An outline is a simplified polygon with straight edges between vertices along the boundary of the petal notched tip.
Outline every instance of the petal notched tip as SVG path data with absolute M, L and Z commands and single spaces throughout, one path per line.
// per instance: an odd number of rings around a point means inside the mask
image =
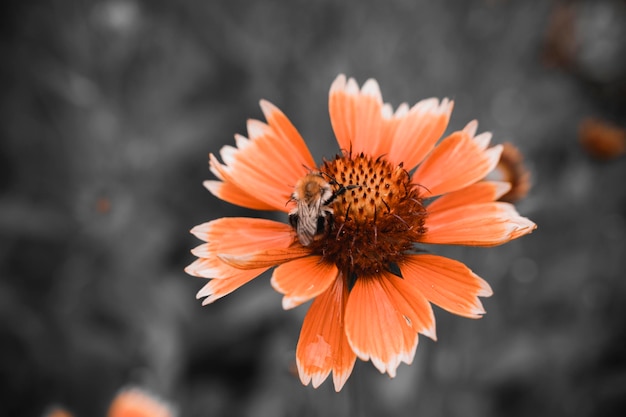
M 199 299 L 211 296 L 213 293 L 212 289 L 211 288 L 208 283 L 200 289 L 197 293 L 196 295 L 196 299 Z
M 373 97 L 377 101 L 382 104 L 382 96 L 380 88 L 378 82 L 374 79 L 370 77 L 363 85 L 361 89 L 361 94 Z
M 259 100 L 259 105 L 263 113 L 266 120 L 268 120 L 271 118 L 272 114 L 276 112 L 276 111 L 280 111 L 275 105 L 268 101 L 264 99 Z
M 307 300 L 302 300 L 296 297 L 293 297 L 283 296 L 282 301 L 282 308 L 285 310 L 289 310 L 294 308 L 300 305 Z
M 344 90 L 345 89 L 346 81 L 346 76 L 343 74 L 339 74 L 335 79 L 331 85 L 330 90 L 331 94 L 335 92 Z
M 488 171 L 490 172 L 495 168 L 500 160 L 501 155 L 503 150 L 503 145 L 502 147 L 501 143 L 490 148 L 485 151 L 485 156 L 487 154 L 489 166 L 492 168 Z
M 338 372 L 334 371 L 333 374 L 333 380 L 334 388 L 336 392 L 340 392 L 343 387 L 347 381 L 352 372 L 353 368 L 353 366 L 349 368 L 348 369 L 348 370 L 344 372 Z
M 517 218 L 511 223 L 515 226 L 514 227 L 511 233 L 511 239 L 515 239 L 520 237 L 531 233 L 537 229 L 537 225 L 533 222 L 527 218 L 521 216 Z
M 378 357 L 370 356 L 366 358 L 359 356 L 362 360 L 370 360 L 376 369 L 382 374 L 387 373 L 391 378 L 395 378 L 397 373 L 397 369 L 402 362 L 408 365 L 412 364 L 414 359 L 418 344 L 418 338 L 416 334 L 415 340 L 410 349 L 404 352 L 400 352 L 385 361 Z
M 493 295 L 493 291 L 491 287 L 488 283 L 488 282 L 474 274 L 480 284 L 480 288 L 477 293 L 477 296 L 482 297 L 490 297 Z
M 246 126 L 247 126 L 247 130 L 249 139 L 252 140 L 271 134 L 271 130 L 269 126 L 265 123 L 261 121 L 254 119 L 248 119 Z
M 434 319 L 432 319 L 429 326 L 421 329 L 420 328 L 419 333 L 420 333 L 434 341 L 437 341 L 436 328 L 436 323 Z
M 404 102 L 399 105 L 396 110 L 395 114 L 393 116 L 397 118 L 402 118 L 406 116 L 409 112 L 410 109 L 408 103 Z
M 367 94 L 376 97 L 376 96 L 381 97 L 380 89 L 379 89 L 378 84 L 374 79 L 370 79 L 363 85 L 363 89 L 359 89 L 358 84 L 354 78 L 347 78 L 344 74 L 340 74 L 335 79 L 331 85 L 330 91 L 330 95 L 341 92 L 348 95 L 357 95 L 360 93 Z
M 327 379 L 331 372 L 330 368 L 323 370 L 308 372 L 306 370 L 299 360 L 296 361 L 298 373 L 301 383 L 305 386 L 309 385 L 309 383 L 316 389 Z
M 463 131 L 473 138 L 475 136 L 478 126 L 478 121 L 475 119 L 471 121 L 464 127 Z

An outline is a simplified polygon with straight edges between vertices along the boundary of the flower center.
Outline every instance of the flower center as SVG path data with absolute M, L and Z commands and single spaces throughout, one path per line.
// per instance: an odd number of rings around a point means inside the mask
M 400 165 L 394 167 L 382 157 L 374 159 L 361 153 L 353 157 L 339 156 L 331 161 L 325 161 L 319 169 L 335 182 L 333 186 L 336 197 L 330 205 L 333 211 L 333 221 L 326 237 L 315 242 L 311 247 L 315 253 L 320 253 L 326 259 L 336 264 L 340 270 L 350 276 L 361 276 L 374 275 L 400 260 L 426 230 L 424 224 L 426 216 L 426 210 L 419 195 L 419 188 L 411 183 L 410 174 Z

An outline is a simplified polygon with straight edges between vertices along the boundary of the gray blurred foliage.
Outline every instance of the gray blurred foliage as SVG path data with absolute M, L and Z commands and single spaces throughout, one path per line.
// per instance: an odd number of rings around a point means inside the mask
M 626 160 L 596 162 L 577 145 L 577 128 L 582 118 L 594 115 L 626 128 L 626 2 L 621 0 L 575 1 L 454 0 L 332 1 L 227 1 L 53 0 L 1 2 L 0 48 L 0 416 L 39 416 L 49 404 L 62 404 L 79 416 L 104 416 L 107 404 L 121 386 L 140 385 L 177 404 L 181 416 L 319 416 L 323 415 L 472 416 L 618 416 L 626 412 Z M 222 216 L 263 216 L 285 220 L 277 213 L 253 213 L 215 199 L 200 184 L 210 177 L 206 155 L 233 141 L 234 132 L 245 134 L 246 119 L 262 117 L 257 100 L 265 97 L 284 111 L 304 136 L 317 160 L 334 155 L 337 151 L 327 113 L 327 90 L 338 72 L 353 76 L 361 83 L 371 76 L 379 80 L 385 100 L 395 105 L 433 96 L 454 98 L 456 104 L 449 131 L 477 118 L 482 129 L 494 132 L 494 142 L 513 141 L 524 153 L 534 181 L 531 193 L 517 208 L 540 226 L 534 234 L 500 247 L 487 249 L 440 247 L 432 250 L 463 261 L 492 284 L 495 295 L 484 302 L 488 314 L 481 320 L 467 320 L 436 309 L 438 343 L 422 338 L 413 366 L 400 366 L 396 380 L 379 374 L 369 363 L 359 363 L 343 391 L 336 395 L 329 380 L 317 390 L 301 386 L 294 369 L 295 345 L 306 306 L 285 313 L 266 275 L 212 305 L 203 308 L 194 296 L 204 283 L 182 271 L 193 259 L 188 250 L 200 243 L 187 232 L 192 226 Z

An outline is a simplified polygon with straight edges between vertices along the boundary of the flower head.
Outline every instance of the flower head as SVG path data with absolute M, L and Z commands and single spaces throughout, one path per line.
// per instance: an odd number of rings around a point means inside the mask
M 579 130 L 579 141 L 583 148 L 590 155 L 599 160 L 608 160 L 616 158 L 626 153 L 626 129 L 622 128 L 611 123 L 603 120 L 592 118 L 586 118 L 580 123 Z
M 168 404 L 148 391 L 135 387 L 129 387 L 119 391 L 113 399 L 109 406 L 107 413 L 107 417 L 174 417 L 176 414 L 174 409 Z M 55 406 L 49 409 L 44 415 L 44 417 L 74 417 L 74 415 L 62 407 Z
M 107 416 L 110 417 L 173 417 L 175 414 L 171 406 L 166 403 L 152 394 L 142 389 L 132 387 L 121 390 L 115 397 L 110 405 Z
M 531 187 L 531 177 L 530 172 L 525 166 L 522 153 L 516 146 L 509 142 L 505 142 L 502 146 L 502 151 L 500 159 L 495 169 L 488 175 L 488 179 L 508 182 L 512 188 L 499 198 L 499 200 L 511 203 L 516 202 L 526 197 Z
M 356 359 L 370 360 L 379 371 L 394 377 L 400 362 L 412 363 L 420 333 L 435 339 L 435 323 L 431 303 L 462 316 L 478 318 L 485 312 L 478 297 L 492 295 L 489 285 L 460 262 L 425 252 L 422 244 L 452 244 L 478 246 L 496 246 L 531 232 L 536 224 L 518 214 L 512 205 L 496 200 L 510 189 L 510 183 L 484 180 L 499 162 L 502 146 L 489 147 L 490 133 L 476 134 L 476 121 L 442 139 L 454 105 L 450 100 L 425 99 L 410 107 L 403 103 L 395 110 L 383 102 L 377 82 L 369 79 L 360 89 L 355 80 L 340 75 L 331 85 L 329 101 L 330 119 L 341 153 L 316 165 L 299 133 L 281 111 L 265 100 L 260 103 L 267 122 L 248 121 L 248 138 L 236 134 L 236 147 L 224 146 L 220 153 L 222 163 L 212 154 L 209 166 L 218 179 L 204 184 L 218 198 L 251 209 L 285 211 L 288 223 L 252 218 L 222 218 L 194 227 L 191 232 L 205 242 L 191 252 L 199 258 L 185 269 L 189 274 L 211 279 L 196 295 L 208 304 L 224 296 L 273 267 L 271 284 L 283 296 L 283 307 L 289 309 L 313 299 L 305 317 L 296 351 L 296 362 L 302 383 L 318 387 L 332 372 L 335 389 L 339 391 L 351 373 Z

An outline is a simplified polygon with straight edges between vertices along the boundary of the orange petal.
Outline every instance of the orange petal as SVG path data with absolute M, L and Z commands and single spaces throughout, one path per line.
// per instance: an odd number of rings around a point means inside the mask
M 290 175 L 298 175 L 301 171 L 297 164 L 303 164 L 312 169 L 315 163 L 309 149 L 297 130 L 283 112 L 267 100 L 260 100 L 260 106 L 269 125 L 275 133 L 284 143 L 289 145 L 291 150 L 295 151 L 295 155 L 279 155 L 283 158 L 292 158 L 293 162 L 287 166 L 290 168 L 298 168 Z
M 173 417 L 174 413 L 170 406 L 148 393 L 142 390 L 135 388 L 122 391 L 118 394 L 110 405 L 107 416 L 110 417 Z
M 469 245 L 474 246 L 491 246 L 498 245 L 532 232 L 537 226 L 528 219 L 520 216 L 511 204 L 500 202 L 487 203 L 467 205 L 430 213 L 426 220 L 426 232 L 420 240 L 424 243 Z
M 490 296 L 492 291 L 488 283 L 475 274 L 462 263 L 445 257 L 427 254 L 408 255 L 399 266 L 404 279 L 410 284 L 415 286 L 429 301 L 452 313 L 471 318 L 479 318 L 485 312 L 478 296 Z
M 266 211 L 275 210 L 275 207 L 262 201 L 254 196 L 247 193 L 233 183 L 213 180 L 208 180 L 203 182 L 205 188 L 214 195 L 224 201 L 243 207 L 259 210 L 264 210 Z
M 403 162 L 406 169 L 411 170 L 420 163 L 431 150 L 444 132 L 448 124 L 453 107 L 453 102 L 443 98 L 441 102 L 434 98 L 419 101 L 407 113 L 401 112 L 385 122 L 391 125 L 389 136 L 385 135 L 383 141 L 388 141 L 390 147 L 386 157 L 392 164 L 397 165 Z
M 295 258 L 308 255 L 310 251 L 299 245 L 291 246 L 294 241 L 293 231 L 290 226 L 270 220 L 246 218 L 222 218 L 194 227 L 191 232 L 199 238 L 208 242 L 193 249 L 192 253 L 200 258 L 184 269 L 188 274 L 199 277 L 212 278 L 197 294 L 197 298 L 207 297 L 202 304 L 208 304 L 228 294 L 256 277 L 271 267 Z
M 272 285 L 276 291 L 284 295 L 282 304 L 284 309 L 289 309 L 301 304 L 317 296 L 328 288 L 337 277 L 338 273 L 337 267 L 333 263 L 322 262 L 322 256 L 310 256 L 303 258 L 294 260 L 283 264 L 275 269 L 271 281 Z
M 311 249 L 298 245 L 293 247 L 282 249 L 274 249 L 264 250 L 257 252 L 238 256 L 223 254 L 218 255 L 219 259 L 236 268 L 243 269 L 253 269 L 266 267 L 270 267 L 282 264 L 289 261 L 308 256 L 311 254 Z
M 478 123 L 476 120 L 472 120 L 467 124 L 463 130 L 469 137 L 471 137 L 481 150 L 483 151 L 487 149 L 489 145 L 492 138 L 491 132 L 484 132 L 478 135 L 476 133 L 478 127 Z
M 331 285 L 328 289 L 314 299 L 304 319 L 296 350 L 296 361 L 301 381 L 305 385 L 311 384 L 316 388 L 325 380 L 332 370 L 335 390 L 340 391 L 351 373 L 356 359 L 356 355 L 349 346 L 344 329 L 344 311 L 346 302 L 348 298 L 348 289 L 344 279 L 340 275 Z
M 386 152 L 388 144 L 381 140 L 382 126 L 382 98 L 379 87 L 376 81 L 372 79 L 367 80 L 360 90 L 355 80 L 351 78 L 347 80 L 345 76 L 341 73 L 332 84 L 329 95 L 329 110 L 332 127 L 340 147 L 346 153 L 351 151 L 354 155 L 363 152 L 370 155 L 379 155 Z
M 410 285 L 405 280 L 385 271 L 380 275 L 372 277 L 358 277 L 350 293 L 345 311 L 346 334 L 350 345 L 359 358 L 366 360 L 370 359 L 376 368 L 382 373 L 387 372 L 393 378 L 400 362 L 411 363 L 418 343 L 418 331 L 435 339 L 435 322 L 431 306 L 418 289 Z
M 329 111 L 331 124 L 340 148 L 345 152 L 350 151 L 355 136 L 354 115 L 354 100 L 353 96 L 359 93 L 358 86 L 354 80 L 350 78 L 350 85 L 347 84 L 345 75 L 340 74 L 331 85 L 329 96 Z
M 207 305 L 229 294 L 258 276 L 270 268 L 249 269 L 243 270 L 224 264 L 221 268 L 221 274 L 212 279 L 196 294 L 196 299 L 207 297 L 203 300 L 202 305 Z M 192 268 L 195 263 L 187 267 L 186 272 L 195 275 L 187 269 Z M 205 259 L 201 259 L 195 262 L 208 261 Z M 219 260 L 213 262 L 220 262 Z
M 461 189 L 444 195 L 439 198 L 428 205 L 428 212 L 431 213 L 438 211 L 446 210 L 471 204 L 491 202 L 496 200 L 510 190 L 511 184 L 507 182 L 489 181 L 481 181 Z
M 197 277 L 208 278 L 218 278 L 218 279 L 227 277 L 235 273 L 234 268 L 220 260 L 218 257 L 213 256 L 206 258 L 199 258 L 185 268 L 185 272 L 190 275 Z M 206 245 L 202 245 L 193 250 L 195 251 Z
M 315 163 L 302 138 L 295 128 L 283 113 L 269 102 L 262 100 L 260 104 L 268 123 L 267 124 L 257 120 L 249 120 L 247 124 L 249 139 L 236 134 L 237 149 L 231 146 L 223 147 L 220 154 L 224 162 L 222 165 L 212 154 L 210 160 L 211 168 L 218 178 L 230 184 L 227 188 L 211 185 L 213 191 L 220 193 L 231 202 L 244 204 L 248 203 L 247 207 L 255 208 L 262 203 L 276 210 L 287 211 L 286 204 L 290 197 L 297 180 L 314 167 Z M 238 199 L 232 198 L 237 190 L 242 190 L 246 195 Z M 257 200 L 261 203 L 249 204 L 251 200 Z
M 478 144 L 464 131 L 457 131 L 446 138 L 439 144 L 417 169 L 413 176 L 413 182 L 422 186 L 427 190 L 429 195 L 435 196 L 458 190 L 474 183 L 484 178 L 498 163 L 502 147 L 498 145 L 485 151 L 481 150 Z
M 287 198 L 281 207 L 277 206 L 279 200 L 268 202 L 261 197 L 266 196 L 282 194 L 281 198 L 285 197 L 284 190 L 278 190 L 274 181 L 262 183 L 256 183 L 256 189 L 250 190 L 246 183 L 240 186 L 237 182 L 247 175 L 252 176 L 258 175 L 254 171 L 247 168 L 239 168 L 238 175 L 239 179 L 232 175 L 232 171 L 225 165 L 220 163 L 218 159 L 211 153 L 209 159 L 210 170 L 222 181 L 224 185 L 218 186 L 210 182 L 204 184 L 206 188 L 218 198 L 224 197 L 224 200 L 233 204 L 240 204 L 244 207 L 256 209 L 259 207 L 269 207 L 269 210 L 276 210 L 287 211 Z M 225 145 L 222 149 L 222 156 L 226 148 L 236 149 Z M 238 197 L 232 197 L 240 191 L 242 195 Z M 220 181 L 215 182 L 220 183 Z
M 243 256 L 264 251 L 289 248 L 295 239 L 295 234 L 290 225 L 265 219 L 238 217 L 217 219 L 194 227 L 191 231 L 195 236 L 209 244 L 204 247 L 204 252 L 199 253 L 195 250 L 197 256 L 206 257 L 221 255 Z

